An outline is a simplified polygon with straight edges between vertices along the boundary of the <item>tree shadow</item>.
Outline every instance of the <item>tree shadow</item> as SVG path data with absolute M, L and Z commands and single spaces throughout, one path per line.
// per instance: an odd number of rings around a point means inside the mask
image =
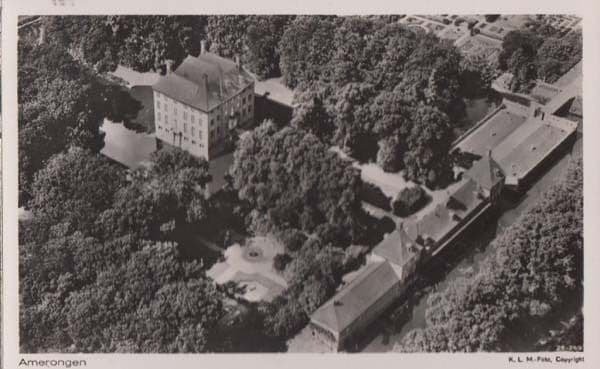
M 131 89 L 118 85 L 110 84 L 104 86 L 101 92 L 105 106 L 105 117 L 113 122 L 122 122 L 125 127 L 138 133 L 145 132 L 149 133 L 154 131 L 154 120 L 153 95 L 151 86 L 135 86 Z
M 292 107 L 271 99 L 269 98 L 268 93 L 263 95 L 255 94 L 255 121 L 259 124 L 265 120 L 269 119 L 276 123 L 280 127 L 282 127 L 289 124 L 292 118 L 293 111 Z

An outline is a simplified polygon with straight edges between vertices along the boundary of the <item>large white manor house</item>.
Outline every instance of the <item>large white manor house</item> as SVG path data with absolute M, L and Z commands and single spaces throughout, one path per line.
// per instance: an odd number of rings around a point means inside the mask
M 174 71 L 168 63 L 166 75 L 153 85 L 156 138 L 164 143 L 181 148 L 196 156 L 210 160 L 221 153 L 227 145 L 230 130 L 252 120 L 254 116 L 254 79 L 242 67 L 236 58 L 235 62 L 205 51 L 204 44 L 199 57 L 189 56 Z

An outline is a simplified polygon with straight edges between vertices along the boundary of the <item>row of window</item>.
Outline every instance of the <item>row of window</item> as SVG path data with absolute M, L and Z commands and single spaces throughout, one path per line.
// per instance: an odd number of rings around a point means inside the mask
M 217 125 L 216 129 L 211 130 L 211 134 L 210 136 L 213 140 L 217 134 L 220 135 L 225 132 L 225 128 Z M 196 127 L 192 126 L 190 126 L 190 132 L 192 137 L 196 137 Z M 186 135 L 188 132 L 188 125 L 184 121 L 183 126 L 183 131 Z M 197 130 L 198 134 L 198 138 L 201 139 L 203 138 L 203 132 L 202 128 Z M 157 121 L 160 122 L 161 120 L 161 115 L 157 113 Z M 167 118 L 166 114 L 164 118 Z M 160 124 L 157 126 L 161 127 Z M 168 125 L 168 120 L 167 123 Z
M 191 139 L 191 142 L 193 145 L 198 144 L 199 147 L 204 147 L 202 141 L 195 142 L 197 141 L 193 139 Z M 189 142 L 190 140 L 187 136 L 184 136 L 182 137 L 184 141 Z M 164 128 L 160 125 L 157 125 L 159 131 L 162 131 L 163 129 Z M 171 131 L 167 128 L 164 129 L 167 132 Z M 200 138 L 201 140 L 201 135 Z
M 241 116 L 246 116 L 251 113 L 252 109 L 250 104 L 251 100 L 251 95 L 247 95 L 242 98 L 242 102 L 247 104 L 247 106 L 243 107 L 240 112 Z M 160 110 L 161 102 L 157 100 L 156 102 L 157 110 L 157 122 L 162 122 L 162 116 Z M 184 110 L 183 114 L 184 126 L 184 132 L 188 133 L 187 132 L 187 124 L 188 112 Z M 164 114 L 164 123 L 169 124 L 169 118 L 166 111 Z M 191 123 L 195 125 L 195 115 L 190 111 Z M 177 126 L 177 108 L 174 107 L 175 116 L 174 123 Z M 210 119 L 210 126 L 212 130 L 215 124 L 215 119 Z M 220 123 L 221 121 L 221 114 L 216 115 L 216 121 Z M 175 104 L 179 104 L 178 102 L 169 98 L 165 96 L 164 99 L 167 100 L 172 100 Z M 189 110 L 189 107 L 181 104 L 184 108 Z M 159 99 L 161 99 L 163 95 L 158 93 Z M 219 133 L 221 133 L 221 127 L 217 127 Z M 194 129 L 192 126 L 192 135 L 194 135 Z M 200 139 L 202 134 L 199 129 L 199 133 Z M 231 109 L 231 113 L 233 116 L 233 109 Z M 168 109 L 165 103 L 165 109 L 168 110 Z

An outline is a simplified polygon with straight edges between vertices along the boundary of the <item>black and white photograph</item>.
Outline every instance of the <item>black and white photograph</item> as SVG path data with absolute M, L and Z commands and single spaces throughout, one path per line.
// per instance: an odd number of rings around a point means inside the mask
M 21 16 L 18 21 L 18 134 L 19 346 L 22 353 L 305 353 L 342 352 L 352 353 L 513 352 L 583 351 L 583 180 L 582 17 L 570 14 L 228 15 L 165 15 Z
M 598 360 L 598 264 L 600 148 L 595 148 L 600 111 L 597 70 L 600 5 L 577 0 L 570 4 L 491 4 L 466 0 L 455 4 L 340 4 L 311 2 L 287 7 L 260 0 L 256 4 L 144 2 L 49 0 L 43 7 L 32 0 L 3 0 L 0 60 L 2 64 L 0 136 L 2 331 L 1 368 L 75 367 L 104 368 L 273 368 L 458 367 L 594 367 Z

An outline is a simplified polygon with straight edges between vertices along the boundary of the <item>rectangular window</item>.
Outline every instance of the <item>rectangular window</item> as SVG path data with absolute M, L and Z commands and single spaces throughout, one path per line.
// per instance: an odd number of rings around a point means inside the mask
M 160 110 L 160 101 L 157 100 L 156 102 L 156 106 L 157 110 Z
M 183 119 L 186 120 L 187 120 L 187 113 L 185 110 L 183 113 Z
M 157 113 L 157 121 L 160 121 L 161 119 L 161 114 L 159 113 Z
M 191 135 L 193 138 L 195 134 L 195 130 L 194 126 L 191 126 Z
M 199 139 L 202 139 L 203 135 L 202 132 L 204 131 L 200 130 L 199 131 L 198 133 Z
M 183 127 L 184 134 L 185 133 L 187 133 L 187 123 L 184 122 Z
M 191 116 L 191 123 L 195 123 L 195 117 L 192 113 Z

